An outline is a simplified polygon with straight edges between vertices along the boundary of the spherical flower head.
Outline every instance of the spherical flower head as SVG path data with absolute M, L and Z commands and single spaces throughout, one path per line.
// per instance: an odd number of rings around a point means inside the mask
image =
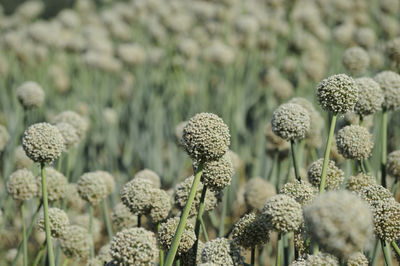
M 373 79 L 368 77 L 356 78 L 355 82 L 359 89 L 359 97 L 357 102 L 354 108 L 354 112 L 360 116 L 364 117 L 375 113 L 376 112 L 381 110 L 382 105 L 384 101 L 384 96 L 380 87 L 378 83 Z
M 52 123 L 55 124 L 63 122 L 67 123 L 74 127 L 79 138 L 82 139 L 85 135 L 89 127 L 89 122 L 83 117 L 77 113 L 73 111 L 65 111 L 57 115 L 52 119 Z
M 26 154 L 22 146 L 17 146 L 15 149 L 14 154 L 15 162 L 15 166 L 17 169 L 21 169 L 25 168 L 28 169 L 33 163 L 33 162 Z
M 104 262 L 103 262 L 99 259 L 97 257 L 93 257 L 95 258 L 92 258 L 88 260 L 87 259 L 86 266 L 103 266 L 104 264 Z
M 129 208 L 132 213 L 138 215 L 147 214 L 150 210 L 153 190 L 152 183 L 147 180 L 139 178 L 134 178 L 134 179 L 125 184 L 121 190 L 120 195 L 121 195 L 121 199 L 124 205 Z
M 118 203 L 113 209 L 112 213 L 111 214 L 111 220 L 113 227 L 117 230 L 115 231 L 120 231 L 125 228 L 128 228 L 137 226 L 137 216 L 132 214 L 129 209 L 130 208 L 126 207 L 123 203 Z
M 271 229 L 283 234 L 290 232 L 295 231 L 300 227 L 303 222 L 303 216 L 302 209 L 301 205 L 292 198 L 286 195 L 279 194 L 269 199 L 265 204 L 262 210 L 262 214 L 264 221 L 268 226 Z
M 77 185 L 76 183 L 70 183 L 67 185 L 66 192 L 66 203 L 68 208 L 77 211 L 82 211 L 86 205 L 86 201 L 83 200 L 79 195 Z
M 210 113 L 199 113 L 189 120 L 183 131 L 183 138 L 184 146 L 188 154 L 196 161 L 204 161 L 215 160 L 223 156 L 228 150 L 230 143 L 230 136 L 228 127 L 221 118 L 214 114 Z
M 344 74 L 338 74 L 329 77 L 325 79 L 318 85 L 317 90 L 317 98 L 319 103 L 323 109 L 334 114 L 342 114 L 352 110 L 358 100 L 359 90 L 354 80 L 350 77 Z
M 107 187 L 104 181 L 101 177 L 97 172 L 88 172 L 90 173 L 86 173 L 81 176 L 77 183 L 78 188 L 78 192 L 81 198 L 89 202 L 90 204 L 95 205 L 99 204 L 103 199 L 107 197 Z
M 357 192 L 361 190 L 363 188 L 371 185 L 375 185 L 376 183 L 376 178 L 369 174 L 360 173 L 355 176 L 353 176 L 349 177 L 346 183 L 346 189 L 350 190 L 351 191 Z
M 354 75 L 358 75 L 364 73 L 368 67 L 370 62 L 369 56 L 368 54 L 363 48 L 359 47 L 353 47 L 346 49 L 344 53 L 343 54 L 343 63 L 346 68 L 350 73 Z
M 253 213 L 246 214 L 242 217 L 235 224 L 233 227 L 232 234 L 233 241 L 235 241 L 238 245 L 243 247 L 247 249 L 252 248 L 256 246 L 265 244 L 269 239 L 270 232 L 268 227 L 263 221 L 263 219 L 257 218 L 256 214 L 252 212 Z
M 351 125 L 343 128 L 338 131 L 336 138 L 336 142 L 339 153 L 343 155 L 346 159 L 360 160 L 370 158 L 374 144 L 372 138 L 372 136 L 366 128 L 361 126 L 355 125 Z
M 367 266 L 369 265 L 369 261 L 368 260 L 364 254 L 360 252 L 357 252 L 351 255 L 350 256 L 347 262 L 347 265 L 350 266 Z
M 243 265 L 243 259 L 240 254 L 240 250 L 238 246 L 234 242 L 229 240 L 225 238 L 217 238 L 206 243 L 201 252 L 201 263 L 210 263 L 213 265 L 228 265 L 226 266 Z
M 373 184 L 363 187 L 358 191 L 357 192 L 361 198 L 367 202 L 371 205 L 372 205 L 378 201 L 382 201 L 392 199 L 392 194 L 389 190 L 382 186 L 378 184 Z
M 51 236 L 55 238 L 58 238 L 63 237 L 66 232 L 66 230 L 69 225 L 69 219 L 66 213 L 62 210 L 58 208 L 49 208 L 48 212 L 50 224 L 50 228 Z M 45 224 L 43 212 L 41 212 L 36 223 L 36 227 L 37 227 L 39 231 L 45 231 Z
M 80 214 L 72 216 L 71 217 L 71 224 L 78 225 L 84 228 L 89 231 L 90 230 L 89 225 L 90 227 L 90 215 L 87 213 L 83 214 Z M 102 236 L 101 232 L 102 230 L 102 221 L 100 221 L 97 217 L 93 217 L 93 240 L 96 242 L 100 240 Z
M 374 231 L 376 236 L 386 241 L 391 242 L 400 239 L 400 203 L 395 201 L 393 198 L 391 198 L 384 200 L 376 201 L 371 204 L 372 208 L 373 215 L 374 221 Z
M 0 152 L 3 151 L 10 138 L 10 136 L 7 130 L 4 126 L 0 124 Z
M 274 111 L 271 122 L 272 127 L 272 131 L 278 136 L 288 141 L 295 140 L 299 140 L 305 138 L 308 131 L 310 127 L 310 116 L 307 110 L 301 106 L 297 104 L 287 103 L 280 106 Z
M 151 207 L 149 215 L 150 218 L 153 223 L 158 223 L 166 219 L 167 218 L 172 207 L 171 204 L 171 196 L 165 191 L 161 189 L 155 189 L 153 190 Z
M 374 77 L 374 78 L 377 83 L 379 84 L 384 96 L 384 101 L 381 107 L 387 110 L 394 110 L 400 107 L 400 75 L 392 71 L 383 71 L 379 73 Z
M 64 140 L 62 136 L 57 127 L 51 125 L 47 123 L 38 123 L 30 126 L 24 133 L 22 141 L 22 145 L 25 151 L 27 156 L 35 162 L 42 163 L 50 163 L 59 157 L 64 149 Z
M 244 193 L 244 198 L 247 209 L 253 211 L 260 212 L 264 206 L 265 202 L 272 197 L 276 195 L 276 189 L 274 185 L 266 181 L 260 177 L 252 178 L 246 183 Z
M 37 194 L 38 188 L 33 173 L 26 169 L 20 169 L 11 174 L 7 182 L 7 192 L 16 200 L 22 201 L 27 200 L 33 198 Z
M 90 247 L 92 243 L 92 239 L 90 235 L 86 229 L 80 226 L 76 225 L 71 225 L 66 228 L 65 233 L 61 239 L 60 244 L 62 250 L 65 256 L 69 258 L 79 259 L 84 258 L 88 258 L 90 251 Z
M 174 193 L 174 204 L 178 209 L 183 210 L 186 204 L 188 197 L 194 178 L 192 175 L 176 185 Z M 205 211 L 208 211 L 214 209 L 218 202 L 217 193 L 207 189 L 205 198 L 204 207 Z M 196 194 L 190 212 L 189 216 L 196 215 L 199 207 L 201 195 L 203 187 L 203 184 L 200 182 L 197 188 Z
M 306 261 L 305 260 L 305 265 L 310 266 L 318 266 L 322 265 L 327 266 L 339 266 L 339 262 L 337 258 L 330 254 L 325 253 L 321 252 L 316 253 L 318 254 L 312 255 L 308 255 Z
M 157 241 L 153 233 L 142 228 L 128 228 L 130 229 L 125 229 L 117 233 L 113 238 L 111 242 L 110 252 L 113 260 L 119 265 L 135 265 L 142 266 L 151 265 L 158 257 Z
M 326 178 L 325 189 L 330 190 L 337 190 L 344 179 L 344 173 L 340 168 L 336 167 L 334 161 L 329 160 L 328 165 Z M 309 182 L 315 187 L 319 188 L 321 180 L 322 169 L 323 163 L 324 158 L 321 158 L 311 164 L 308 170 L 307 174 Z
M 102 179 L 106 186 L 107 190 L 107 195 L 109 195 L 114 192 L 115 188 L 115 182 L 114 178 L 109 172 L 105 171 L 95 171 L 94 174 L 96 174 Z
M 44 170 L 46 177 L 47 192 L 48 196 L 48 201 L 52 202 L 57 201 L 66 196 L 68 181 L 64 175 L 55 169 L 51 167 L 46 167 Z M 42 179 L 41 174 L 39 177 L 38 175 L 36 182 L 37 182 L 38 190 L 38 196 L 42 198 Z
M 80 139 L 75 128 L 70 124 L 65 122 L 60 122 L 55 125 L 58 129 L 63 137 L 66 148 L 68 149 L 71 147 L 76 146 L 79 142 Z
M 135 174 L 134 178 L 139 178 L 147 180 L 149 180 L 154 188 L 160 188 L 161 186 L 161 181 L 159 175 L 153 171 L 149 169 L 143 169 Z
M 304 207 L 304 219 L 307 232 L 309 232 L 312 238 L 323 250 L 340 258 L 346 259 L 353 253 L 363 249 L 372 235 L 373 222 L 372 214 L 367 204 L 360 198 L 348 191 L 330 191 L 315 199 L 311 204 Z
M 158 240 L 161 245 L 163 250 L 168 251 L 170 248 L 177 228 L 179 223 L 180 219 L 179 217 L 173 217 L 164 222 L 160 224 L 160 227 L 158 233 Z M 188 252 L 190 248 L 194 245 L 196 238 L 194 231 L 194 227 L 191 223 L 187 223 L 183 232 L 181 240 L 178 247 L 177 254 L 179 255 Z
M 107 244 L 101 247 L 98 253 L 97 257 L 100 261 L 104 263 L 104 262 L 108 262 L 112 260 L 111 253 L 110 255 L 111 248 L 110 250 L 111 246 L 110 243 Z
M 299 181 L 295 179 L 293 181 L 286 183 L 280 191 L 280 194 L 284 194 L 291 197 L 292 198 L 302 206 L 304 206 L 308 204 L 316 197 L 318 190 L 310 184 L 302 180 Z
M 387 173 L 398 180 L 400 180 L 400 150 L 398 150 L 390 153 L 387 157 Z
M 17 97 L 19 101 L 24 108 L 25 109 L 32 109 L 40 107 L 43 103 L 45 98 L 45 94 L 43 90 L 37 83 L 32 81 L 27 81 L 29 82 L 24 82 L 21 86 L 17 88 Z
M 209 189 L 217 192 L 222 190 L 230 184 L 234 171 L 232 163 L 229 158 L 226 154 L 217 160 L 210 161 L 206 161 L 203 166 L 203 171 L 201 176 L 201 180 L 204 185 Z

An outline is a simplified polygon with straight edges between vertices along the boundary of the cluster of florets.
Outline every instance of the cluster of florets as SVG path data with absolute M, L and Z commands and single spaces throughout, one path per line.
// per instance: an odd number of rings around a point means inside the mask
M 60 245 L 63 252 L 68 258 L 76 258 L 74 259 L 89 258 L 90 247 L 92 244 L 92 239 L 90 235 L 86 229 L 80 226 L 76 225 L 71 225 L 66 228 L 65 234 L 60 240 Z
M 247 209 L 251 211 L 261 212 L 262 208 L 263 208 L 266 201 L 273 196 L 276 195 L 276 189 L 274 185 L 266 181 L 260 177 L 252 177 L 246 184 L 244 190 L 244 198 Z
M 201 178 L 202 183 L 208 188 L 212 190 L 217 192 L 222 190 L 230 184 L 232 176 L 233 176 L 234 172 L 233 166 L 229 156 L 225 155 L 218 160 L 208 161 L 203 164 L 203 170 Z
M 77 184 L 78 188 L 78 192 L 81 197 L 85 200 L 89 202 L 90 204 L 95 205 L 99 204 L 107 195 L 107 188 L 106 184 L 101 176 L 96 172 L 89 172 L 81 176 Z
M 360 126 L 356 125 L 351 125 L 343 128 L 339 131 L 336 138 L 336 142 L 338 150 L 344 157 L 349 159 L 360 160 L 369 158 L 371 154 L 374 143 L 373 144 L 372 136 L 365 127 Z
M 238 246 L 234 242 L 229 240 L 225 238 L 217 238 L 210 241 L 205 244 L 201 252 L 201 263 L 209 263 L 213 265 L 228 265 L 226 266 L 243 265 L 243 259 L 240 254 L 240 250 Z
M 252 212 L 253 213 L 246 214 L 237 221 L 233 227 L 232 234 L 233 241 L 234 241 L 240 246 L 247 248 L 252 248 L 256 246 L 261 245 L 265 243 L 269 240 L 269 235 L 270 233 L 266 223 L 264 223 L 263 219 L 258 218 L 256 214 Z
M 344 178 L 344 172 L 339 168 L 335 165 L 334 161 L 329 160 L 328 165 L 326 178 L 325 189 L 331 190 L 335 190 L 339 189 L 339 187 Z M 321 178 L 323 163 L 323 158 L 320 159 L 312 163 L 308 169 L 307 175 L 310 182 L 313 186 L 319 188 L 320 186 Z
M 164 222 L 160 224 L 160 227 L 158 233 L 158 240 L 164 250 L 169 250 L 171 246 L 174 236 L 180 220 L 179 217 L 173 217 Z M 192 223 L 187 223 L 184 229 L 177 251 L 178 255 L 188 252 L 189 250 L 194 244 L 196 240 L 196 236 L 194 232 L 194 227 Z
M 389 110 L 394 110 L 400 107 L 400 75 L 392 71 L 383 71 L 379 73 L 374 77 L 375 81 L 379 84 L 384 96 L 384 100 L 382 106 L 384 109 Z
M 58 208 L 49 208 L 48 212 L 50 229 L 51 235 L 52 237 L 57 238 L 63 237 L 66 232 L 67 228 L 69 225 L 69 219 L 66 213 L 62 210 Z M 38 218 L 36 225 L 39 230 L 41 231 L 45 231 L 45 219 L 43 213 L 41 213 Z
M 33 175 L 29 170 L 25 169 L 20 169 L 11 174 L 7 182 L 7 191 L 13 198 L 13 199 L 22 201 L 27 200 L 36 196 L 38 189 L 36 182 L 36 180 Z
M 57 201 L 65 197 L 66 196 L 68 181 L 66 177 L 55 169 L 51 167 L 46 167 L 44 170 L 45 175 L 46 179 L 48 199 L 51 202 Z M 42 177 L 40 174 L 37 178 L 38 194 L 39 197 L 42 197 Z
M 378 83 L 374 79 L 366 77 L 362 77 L 355 80 L 355 82 L 359 89 L 359 95 L 358 100 L 354 108 L 354 112 L 360 116 L 363 117 L 373 114 L 376 112 L 381 110 L 383 101 L 384 101 L 384 96 L 380 87 Z

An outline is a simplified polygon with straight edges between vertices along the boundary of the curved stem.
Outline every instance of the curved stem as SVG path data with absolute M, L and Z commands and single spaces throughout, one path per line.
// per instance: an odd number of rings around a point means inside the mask
M 50 227 L 50 223 L 48 213 L 48 205 L 47 192 L 47 188 L 45 170 L 44 163 L 41 163 L 41 167 L 42 185 L 42 189 L 43 207 L 44 213 L 45 227 L 46 237 L 47 249 L 48 259 L 50 266 L 55 266 L 54 257 Z
M 387 152 L 387 111 L 385 110 L 384 109 L 382 113 L 381 126 L 382 130 L 381 141 L 382 150 L 381 151 L 381 185 L 386 188 L 387 184 L 386 183 L 386 172 Z
M 46 243 L 44 242 L 41 247 L 35 258 L 33 265 L 33 266 L 37 266 L 38 265 L 43 254 L 46 247 Z
M 91 236 L 92 240 L 92 242 L 90 248 L 90 258 L 94 258 L 94 239 L 93 228 L 93 224 L 94 210 L 92 205 L 90 203 L 89 208 L 89 214 L 90 212 L 89 221 L 89 232 Z
M 301 180 L 299 173 L 298 167 L 298 163 L 296 159 L 296 155 L 295 146 L 294 140 L 292 140 L 290 141 L 291 145 L 291 149 L 293 164 L 295 175 L 295 176 L 298 181 L 302 181 Z
M 106 228 L 109 238 L 109 240 L 111 240 L 113 236 L 112 228 L 111 225 L 108 214 L 108 211 L 106 199 L 103 199 L 101 203 L 103 217 L 104 223 L 105 221 Z
M 196 172 L 190 191 L 184 210 L 180 219 L 180 221 L 177 229 L 175 233 L 174 238 L 167 256 L 165 264 L 166 266 L 170 266 L 173 264 L 176 253 L 183 233 L 184 229 L 186 226 L 187 219 L 189 215 L 196 193 L 198 185 L 199 184 L 202 173 L 202 164 L 200 164 Z
M 391 244 L 393 248 L 397 255 L 398 256 L 400 257 L 400 249 L 395 241 L 392 241 Z
M 381 239 L 381 244 L 382 250 L 384 254 L 384 258 L 386 265 L 387 266 L 392 266 L 391 256 L 389 246 L 388 246 L 386 241 Z
M 199 235 L 202 218 L 204 208 L 204 204 L 207 188 L 204 184 L 202 191 L 199 205 L 199 209 L 197 215 L 195 226 L 195 230 L 194 230 L 196 237 L 193 250 L 194 250 L 194 256 L 196 259 L 198 246 L 199 239 Z
M 22 202 L 20 207 L 22 224 L 23 244 L 23 255 L 24 253 L 23 260 L 23 265 L 26 266 L 28 265 L 28 258 L 27 241 L 26 230 L 25 217 L 24 206 L 24 202 Z
M 328 165 L 330 152 L 335 127 L 336 123 L 337 115 L 333 113 L 330 126 L 329 133 L 326 145 L 325 151 L 323 164 L 322 169 L 321 177 L 320 190 L 320 194 L 322 194 L 324 192 L 325 188 L 325 184 L 327 172 Z

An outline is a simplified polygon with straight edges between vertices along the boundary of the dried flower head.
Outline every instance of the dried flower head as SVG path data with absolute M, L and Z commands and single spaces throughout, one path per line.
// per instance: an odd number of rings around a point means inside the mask
M 110 173 L 106 171 L 100 171 L 102 170 L 93 172 L 95 174 L 100 175 L 98 176 L 102 179 L 106 186 L 107 190 L 107 195 L 109 195 L 114 192 L 115 188 L 115 182 L 114 178 Z
M 270 232 L 268 226 L 264 223 L 263 219 L 257 218 L 256 214 L 252 212 L 253 213 L 246 214 L 237 221 L 233 227 L 232 234 L 232 238 L 238 245 L 243 247 L 247 249 L 252 248 L 256 246 L 265 244 L 269 239 Z
M 86 205 L 86 203 L 79 195 L 77 185 L 76 183 L 70 183 L 67 185 L 65 197 L 67 206 L 70 209 L 72 209 L 76 211 L 82 211 Z
M 358 75 L 364 73 L 368 67 L 369 65 L 370 60 L 368 54 L 363 48 L 359 47 L 355 46 L 357 47 L 353 47 L 346 49 L 343 55 L 343 63 L 346 68 L 350 73 L 354 75 Z
M 52 123 L 55 124 L 63 122 L 67 123 L 71 125 L 75 128 L 76 132 L 80 139 L 82 139 L 85 135 L 85 134 L 89 127 L 89 122 L 83 117 L 77 113 L 73 111 L 68 110 L 61 113 L 57 115 L 52 119 Z
M 201 180 L 204 185 L 211 190 L 217 192 L 222 190 L 230 184 L 234 171 L 232 163 L 229 158 L 226 154 L 217 160 L 210 161 L 206 161 L 203 166 L 203 171 L 201 176 Z
M 153 233 L 142 228 L 128 228 L 130 229 L 125 229 L 117 233 L 113 238 L 111 242 L 110 252 L 113 260 L 117 265 L 136 265 L 140 266 L 151 265 L 158 257 L 157 241 Z
M 19 101 L 24 108 L 25 109 L 32 109 L 40 107 L 43 103 L 45 98 L 45 94 L 42 88 L 37 83 L 32 81 L 27 81 L 29 82 L 24 82 L 21 86 L 17 88 L 17 96 Z
M 378 201 L 383 201 L 387 200 L 392 199 L 392 195 L 390 191 L 382 186 L 378 184 L 375 184 L 377 183 L 362 187 L 358 192 L 358 193 L 362 199 L 363 199 L 371 205 Z
M 356 125 L 351 125 L 345 127 L 338 131 L 336 138 L 336 142 L 338 150 L 345 158 L 357 160 L 367 159 L 371 156 L 372 150 L 374 144 L 372 138 L 372 136 L 365 127 L 360 126 Z
M 107 197 L 107 188 L 106 184 L 101 176 L 96 172 L 90 172 L 83 174 L 80 178 L 77 183 L 78 188 L 78 192 L 81 198 L 89 202 L 90 204 L 95 205 L 99 204 L 103 199 Z
M 302 209 L 301 205 L 292 198 L 286 195 L 278 194 L 278 195 L 271 197 L 265 204 L 262 210 L 262 218 L 269 228 L 283 234 L 289 232 L 296 231 L 300 227 L 303 222 L 303 216 Z
M 55 169 L 51 167 L 45 167 L 44 171 L 46 176 L 47 192 L 48 196 L 48 200 L 51 202 L 57 201 L 66 196 L 66 188 L 67 190 L 68 181 L 64 175 Z M 42 179 L 41 175 L 39 175 L 36 180 L 38 188 L 38 196 L 42 198 Z
M 7 191 L 13 198 L 13 199 L 22 201 L 27 200 L 34 197 L 37 193 L 38 189 L 35 178 L 30 170 L 24 169 L 20 169 L 11 174 L 7 182 Z
M 318 266 L 322 265 L 327 266 L 339 266 L 339 262 L 337 258 L 330 254 L 320 252 L 314 255 L 308 255 L 306 260 L 305 263 L 306 266 Z
M 260 177 L 253 177 L 246 183 L 244 193 L 244 198 L 247 209 L 253 211 L 260 212 L 264 206 L 266 201 L 272 197 L 276 195 L 276 189 L 274 185 L 266 181 Z
M 310 127 L 310 116 L 307 110 L 300 105 L 291 103 L 287 103 L 280 106 L 274 111 L 271 122 L 272 127 L 272 131 L 278 136 L 286 140 L 299 140 L 305 138 L 308 131 Z
M 398 180 L 400 179 L 400 150 L 398 150 L 390 153 L 387 157 L 387 173 Z
M 166 219 L 172 207 L 171 204 L 171 196 L 165 191 L 161 189 L 155 189 L 153 190 L 151 207 L 149 215 L 150 218 L 153 223 L 158 223 Z
M 298 181 L 299 180 L 295 179 L 294 180 L 285 184 L 280 191 L 281 194 L 284 194 L 293 198 L 294 199 L 303 206 L 307 205 L 308 204 L 316 197 L 318 190 L 310 184 L 309 183 L 302 180 Z
M 63 237 L 66 232 L 67 228 L 69 225 L 69 219 L 66 213 L 62 210 L 58 208 L 49 208 L 48 213 L 49 217 L 49 221 L 51 236 L 55 238 L 59 238 Z M 36 223 L 36 227 L 37 227 L 39 231 L 45 231 L 45 224 L 43 212 L 41 212 Z
M 64 140 L 62 136 L 57 127 L 51 125 L 47 123 L 38 123 L 30 126 L 24 133 L 22 141 L 22 145 L 25 151 L 27 156 L 35 162 L 42 163 L 50 163 L 59 157 L 64 149 Z
M 143 169 L 135 174 L 134 178 L 139 178 L 147 180 L 149 180 L 154 188 L 160 188 L 161 186 L 161 181 L 159 175 L 153 171 L 149 169 Z
M 89 258 L 90 247 L 92 243 L 92 239 L 90 235 L 86 229 L 80 226 L 76 225 L 71 225 L 66 228 L 65 234 L 60 240 L 60 245 L 63 252 L 66 257 L 71 258 L 79 259 L 84 258 Z
M 201 263 L 210 263 L 213 265 L 228 265 L 226 266 L 240 265 L 243 263 L 243 259 L 240 254 L 240 250 L 238 246 L 234 242 L 229 240 L 225 238 L 217 238 L 208 242 L 207 242 L 201 252 Z
M 369 265 L 369 261 L 368 260 L 364 254 L 360 252 L 357 252 L 351 255 L 350 256 L 347 262 L 347 265 L 350 266 L 367 266 Z
M 347 181 L 346 183 L 346 187 L 348 190 L 357 192 L 361 190 L 363 188 L 372 185 L 376 184 L 376 178 L 369 174 L 360 173 L 355 176 L 350 176 Z
M 129 209 L 130 208 L 126 207 L 123 203 L 118 203 L 113 209 L 112 213 L 111 214 L 111 220 L 112 224 L 116 231 L 120 231 L 125 228 L 128 228 L 137 226 L 137 215 L 132 214 Z
M 64 141 L 64 143 L 67 149 L 71 147 L 76 146 L 79 142 L 80 139 L 77 133 L 75 128 L 70 124 L 65 122 L 60 122 L 55 125 L 58 129 L 63 137 Z
M 147 180 L 139 178 L 134 178 L 134 179 L 125 184 L 121 190 L 120 195 L 121 193 L 121 199 L 124 205 L 128 207 L 133 214 L 141 215 L 142 214 L 147 214 L 150 210 L 152 199 L 152 194 L 154 189 L 151 182 Z
M 374 77 L 375 81 L 379 84 L 381 89 L 382 89 L 384 97 L 384 101 L 381 107 L 387 110 L 394 110 L 400 107 L 400 75 L 392 71 L 383 71 L 379 73 Z
M 14 153 L 15 162 L 15 166 L 17 169 L 21 169 L 25 168 L 28 169 L 33 163 L 33 162 L 26 154 L 22 146 L 20 145 L 15 148 Z M 1 129 L 1 125 L 0 127 Z M 0 147 L 1 149 L 1 145 Z
M 374 231 L 377 237 L 386 241 L 391 242 L 400 239 L 400 203 L 395 201 L 392 197 L 388 199 L 375 201 L 371 204 L 372 208 L 374 223 Z
M 384 96 L 380 87 L 378 83 L 374 79 L 367 77 L 363 77 L 354 80 L 359 89 L 359 97 L 357 102 L 354 108 L 354 112 L 360 116 L 364 117 L 375 113 L 376 112 L 381 110 L 381 107 L 384 100 Z
M 329 160 L 328 164 L 326 180 L 325 187 L 325 189 L 330 190 L 337 190 L 344 179 L 344 173 L 340 168 L 336 167 L 334 161 Z M 323 163 L 324 158 L 321 158 L 311 164 L 309 168 L 307 173 L 308 179 L 313 186 L 319 188 L 321 180 L 322 169 Z
M 198 161 L 205 161 L 218 159 L 226 153 L 230 144 L 230 139 L 229 128 L 223 121 L 223 120 L 216 115 L 211 113 L 199 113 L 189 120 L 183 131 L 183 141 L 186 150 L 193 160 Z
M 325 79 L 318 85 L 317 90 L 317 98 L 319 103 L 323 109 L 334 114 L 342 114 L 352 110 L 358 100 L 359 90 L 354 80 L 350 77 L 344 74 L 338 74 L 329 77 Z
M 306 229 L 310 234 L 312 239 L 324 250 L 340 258 L 346 259 L 353 253 L 363 249 L 372 236 L 372 214 L 367 204 L 357 196 L 347 191 L 330 191 L 317 198 L 309 205 L 304 208 L 304 217 Z
M 160 227 L 158 233 L 158 240 L 164 250 L 168 251 L 170 248 L 177 228 L 179 223 L 180 219 L 179 217 L 173 217 L 164 222 L 160 224 Z M 187 223 L 184 229 L 181 240 L 178 247 L 177 254 L 179 255 L 188 252 L 190 248 L 194 245 L 196 238 L 194 231 L 194 227 L 192 223 Z

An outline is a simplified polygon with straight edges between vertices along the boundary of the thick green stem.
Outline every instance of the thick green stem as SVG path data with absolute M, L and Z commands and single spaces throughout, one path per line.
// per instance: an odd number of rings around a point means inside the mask
M 381 245 L 384 256 L 384 261 L 385 259 L 386 266 L 392 266 L 391 256 L 390 251 L 390 249 L 386 241 L 381 239 L 380 242 L 381 240 Z
M 33 265 L 33 266 L 37 266 L 38 265 L 43 254 L 46 247 L 46 243 L 44 242 L 41 247 L 35 258 Z
M 337 116 L 334 114 L 333 113 L 330 126 L 329 133 L 326 145 L 325 151 L 323 164 L 322 169 L 321 177 L 320 190 L 320 194 L 322 194 L 324 192 L 325 188 L 325 184 L 327 172 L 328 165 L 329 161 L 330 151 L 335 128 Z
M 222 209 L 220 219 L 219 229 L 218 236 L 221 237 L 224 235 L 225 227 L 225 219 L 227 210 L 227 206 L 228 200 L 227 201 L 228 192 L 227 194 L 225 190 L 222 201 Z
M 182 235 L 184 230 L 186 226 L 187 220 L 196 194 L 197 188 L 199 184 L 202 173 L 202 165 L 200 164 L 197 169 L 189 195 L 183 212 L 177 229 L 175 233 L 174 238 L 167 256 L 165 264 L 167 266 L 172 266 Z
M 91 245 L 90 248 L 90 258 L 94 258 L 94 253 L 95 255 L 94 248 L 94 238 L 93 229 L 93 225 L 94 209 L 92 205 L 90 203 L 89 208 L 89 215 L 90 213 L 89 220 L 89 232 L 92 239 Z
M 280 266 L 281 264 L 281 248 L 282 236 L 279 232 L 277 242 L 277 247 L 276 262 L 275 266 Z
M 204 207 L 204 203 L 207 190 L 207 186 L 203 186 L 199 205 L 199 209 L 197 215 L 195 226 L 195 230 L 194 230 L 196 237 L 196 242 L 195 240 L 193 251 L 194 249 L 194 256 L 196 259 L 199 239 L 199 235 L 200 231 L 201 223 Z
M 113 236 L 112 228 L 111 225 L 108 214 L 108 211 L 106 199 L 103 199 L 101 205 L 102 209 L 103 219 L 105 223 L 107 232 L 109 237 L 109 240 L 111 240 Z
M 255 266 L 253 265 L 255 265 L 255 247 L 252 247 L 251 250 L 251 265 Z
M 46 234 L 47 252 L 49 264 L 50 266 L 54 266 L 55 264 L 54 257 L 50 227 L 50 223 L 48 213 L 48 209 L 47 188 L 45 171 L 45 167 L 44 163 L 41 163 L 41 167 L 42 185 L 42 190 L 43 206 L 44 214 L 45 230 Z
M 24 253 L 23 260 L 23 265 L 26 266 L 28 265 L 28 257 L 27 240 L 26 230 L 25 217 L 24 206 L 24 202 L 22 202 L 20 208 L 21 214 L 22 224 L 23 244 L 23 255 Z
M 164 252 L 161 246 L 159 246 L 159 265 L 162 266 L 164 265 Z M 157 232 L 159 232 L 160 227 L 160 223 L 158 223 L 157 226 Z
M 383 110 L 382 114 L 381 125 L 382 130 L 381 141 L 381 185 L 386 188 L 387 187 L 386 180 L 386 173 L 387 153 L 387 111 Z
M 296 158 L 296 153 L 294 140 L 291 140 L 291 149 L 293 164 L 295 175 L 295 176 L 298 181 L 302 181 L 301 180 L 298 168 L 298 164 Z
M 400 257 L 400 249 L 395 241 L 392 241 L 391 244 L 398 257 Z

